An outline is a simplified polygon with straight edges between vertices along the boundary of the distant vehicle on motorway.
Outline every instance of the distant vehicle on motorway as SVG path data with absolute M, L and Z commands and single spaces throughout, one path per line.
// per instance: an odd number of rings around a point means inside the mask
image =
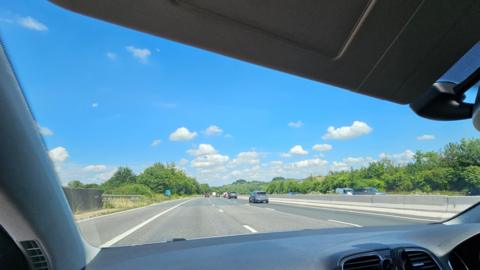
M 227 195 L 228 199 L 237 199 L 237 193 L 235 192 L 228 192 L 228 197 Z
M 379 191 L 375 188 L 373 187 L 364 187 L 366 188 L 362 188 L 354 189 L 353 191 L 353 195 L 379 195 L 384 193 L 377 192 Z
M 215 195 L 215 197 L 220 197 L 221 196 L 219 192 L 218 191 Z
M 269 201 L 266 192 L 262 191 L 255 191 L 253 192 L 252 192 L 249 198 L 249 202 L 252 203 L 269 203 Z
M 207 192 L 205 192 L 204 195 L 205 198 L 209 198 L 210 196 L 211 195 Z
M 335 192 L 338 194 L 345 195 L 352 195 L 354 194 L 354 190 L 351 188 L 336 188 Z

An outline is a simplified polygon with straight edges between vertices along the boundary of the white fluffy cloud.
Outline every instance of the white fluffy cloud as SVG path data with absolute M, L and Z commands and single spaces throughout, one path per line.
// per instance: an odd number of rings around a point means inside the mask
M 417 140 L 421 141 L 425 141 L 434 140 L 436 138 L 435 135 L 429 134 L 425 134 L 420 136 L 419 137 L 418 135 Z
M 192 167 L 197 168 L 206 169 L 210 169 L 213 167 L 217 167 L 226 164 L 229 160 L 229 156 L 219 154 L 217 150 L 213 146 L 209 144 L 201 144 L 196 148 L 190 149 L 186 152 L 196 158 L 190 162 Z
M 107 171 L 97 174 L 93 175 L 91 179 L 95 182 L 103 183 L 104 182 L 111 178 L 117 170 L 118 169 L 112 169 L 108 171 Z
M 333 161 L 333 163 L 331 167 L 332 170 L 335 171 L 343 171 L 348 170 L 351 168 L 344 162 Z
M 189 131 L 186 127 L 181 127 L 177 129 L 172 133 L 171 133 L 169 137 L 171 141 L 186 141 L 194 139 L 197 135 L 197 132 L 193 132 Z
M 237 165 L 240 164 L 252 164 L 250 165 L 258 164 L 260 163 L 259 156 L 260 156 L 258 152 L 254 151 L 248 151 L 246 152 L 240 152 L 237 156 L 232 162 L 232 163 Z
M 205 155 L 208 155 L 217 154 L 218 152 L 212 145 L 208 144 L 201 144 L 196 148 L 195 148 L 187 150 L 187 153 L 190 155 L 197 157 Z
M 107 169 L 106 165 L 102 165 L 98 164 L 100 165 L 89 165 L 84 167 L 83 170 L 87 172 L 102 172 L 106 170 Z
M 53 136 L 54 134 L 54 132 L 48 128 L 40 125 L 37 122 L 37 128 L 41 135 L 46 136 Z
M 348 165 L 350 167 L 357 168 L 361 167 L 365 167 L 369 165 L 370 163 L 375 161 L 372 157 L 368 157 L 348 157 L 343 159 L 342 161 Z
M 99 104 L 98 102 L 94 102 L 91 104 L 92 108 L 96 108 L 100 105 Z
M 305 124 L 301 121 L 291 121 L 293 122 L 289 122 L 288 125 L 289 127 L 298 128 L 302 127 Z
M 197 157 L 193 160 L 191 162 L 192 167 L 199 168 L 204 168 L 215 167 L 223 165 L 229 160 L 229 157 L 224 155 L 218 154 L 211 154 L 207 155 L 202 155 Z
M 302 146 L 300 145 L 296 145 L 294 146 L 289 150 L 289 154 L 296 155 L 307 155 L 308 153 L 308 151 L 304 150 Z
M 281 176 L 300 179 L 313 175 L 321 175 L 327 173 L 329 168 L 329 162 L 325 160 L 318 158 L 307 159 L 294 162 L 286 163 L 280 160 L 274 160 L 264 163 L 257 162 L 255 158 L 259 153 L 255 154 L 250 151 L 244 154 L 240 154 L 233 160 L 227 161 L 225 157 L 217 157 L 221 154 L 208 155 L 209 159 L 205 158 L 194 162 L 192 160 L 191 172 L 195 177 L 201 181 L 205 181 L 212 185 L 219 185 L 232 182 L 237 179 L 242 179 L 266 181 L 270 180 L 274 177 Z M 238 162 L 239 156 L 243 158 L 251 162 Z M 210 164 L 215 162 L 215 166 Z
M 151 54 L 151 52 L 150 50 L 145 48 L 143 49 L 141 48 L 137 48 L 133 46 L 128 46 L 127 45 L 126 50 L 131 53 L 134 58 L 138 59 L 140 63 L 146 63 L 148 62 L 148 58 Z
M 359 168 L 363 167 L 367 167 L 370 163 L 376 161 L 371 157 L 366 156 L 368 157 L 348 157 L 344 158 L 340 161 L 333 161 L 331 167 L 330 165 L 330 169 L 333 171 L 340 171 L 349 170 L 352 168 L 356 169 Z
M 416 154 L 412 151 L 408 149 L 403 152 L 399 153 L 387 154 L 389 153 L 382 153 L 378 156 L 383 159 L 385 158 L 390 160 L 398 164 L 403 164 L 407 163 L 412 162 L 415 155 Z
M 368 157 L 346 157 L 348 158 L 344 158 L 343 161 L 348 164 L 364 164 L 369 165 L 367 164 L 375 160 L 372 159 L 374 158 Z
M 328 161 L 317 158 L 313 159 L 303 160 L 295 162 L 294 162 L 290 164 L 293 168 L 305 168 L 309 167 L 318 166 L 323 167 L 328 165 Z
M 161 144 L 162 141 L 159 139 L 155 139 L 155 141 L 154 139 L 150 145 L 153 147 L 155 147 Z
M 68 152 L 65 148 L 60 146 L 61 147 L 58 147 L 51 149 L 48 153 L 52 161 L 57 162 L 63 162 L 69 157 L 69 153 Z
M 116 60 L 117 56 L 115 53 L 111 52 L 107 52 L 106 55 L 107 58 L 111 60 Z
M 210 126 L 204 131 L 205 135 L 209 136 L 218 135 L 222 134 L 223 132 L 223 130 L 219 127 L 215 125 L 212 125 Z
M 28 29 L 36 31 L 48 31 L 48 27 L 44 24 L 33 18 L 33 17 L 28 16 L 26 17 L 22 17 L 18 18 L 18 24 Z
M 316 144 L 311 148 L 315 151 L 318 151 L 323 152 L 331 150 L 333 148 L 332 145 L 328 144 Z
M 328 127 L 326 135 L 325 133 L 322 138 L 326 140 L 329 139 L 333 139 L 337 140 L 348 139 L 364 135 L 371 133 L 373 129 L 369 126 L 368 125 L 367 123 L 359 121 L 354 121 L 351 126 L 345 126 L 337 128 L 333 126 Z
M 55 163 L 55 168 L 59 177 L 61 181 L 65 184 L 73 180 L 79 180 L 85 183 L 101 183 L 109 179 L 115 172 L 119 166 L 107 165 L 84 165 L 75 163 L 68 161 L 64 161 L 66 162 Z

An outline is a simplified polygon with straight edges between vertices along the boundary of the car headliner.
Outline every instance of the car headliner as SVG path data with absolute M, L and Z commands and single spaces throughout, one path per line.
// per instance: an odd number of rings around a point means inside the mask
M 70 10 L 138 30 L 272 68 L 341 87 L 359 93 L 404 104 L 411 103 L 425 91 L 480 39 L 480 27 L 477 27 L 480 2 L 473 0 L 458 1 L 452 0 L 412 0 L 398 1 L 376 0 L 306 0 L 302 1 L 292 0 L 158 0 L 50 0 Z

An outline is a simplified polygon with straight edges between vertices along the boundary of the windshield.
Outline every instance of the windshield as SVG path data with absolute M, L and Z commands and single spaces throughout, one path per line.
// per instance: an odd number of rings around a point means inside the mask
M 420 224 L 442 221 L 480 201 L 480 138 L 470 121 L 438 122 L 418 117 L 409 107 L 353 93 L 333 86 L 312 81 L 226 57 L 69 12 L 44 1 L 26 4 L 21 1 L 6 1 L 0 11 L 0 27 L 3 41 L 36 120 L 38 128 L 83 237 L 91 244 L 101 247 L 119 246 L 234 235 L 315 229 Z M 468 63 L 479 66 L 479 58 L 470 57 Z M 466 75 L 456 69 L 455 78 L 462 78 Z

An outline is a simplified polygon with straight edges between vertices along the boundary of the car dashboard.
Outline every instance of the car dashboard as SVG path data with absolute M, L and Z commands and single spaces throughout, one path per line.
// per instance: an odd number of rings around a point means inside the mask
M 480 224 L 459 224 L 455 225 L 432 224 L 401 226 L 312 230 L 231 236 L 132 246 L 103 248 L 85 269 L 223 269 L 227 267 L 231 269 L 322 269 L 357 270 L 414 270 L 418 269 L 461 270 L 480 269 Z

